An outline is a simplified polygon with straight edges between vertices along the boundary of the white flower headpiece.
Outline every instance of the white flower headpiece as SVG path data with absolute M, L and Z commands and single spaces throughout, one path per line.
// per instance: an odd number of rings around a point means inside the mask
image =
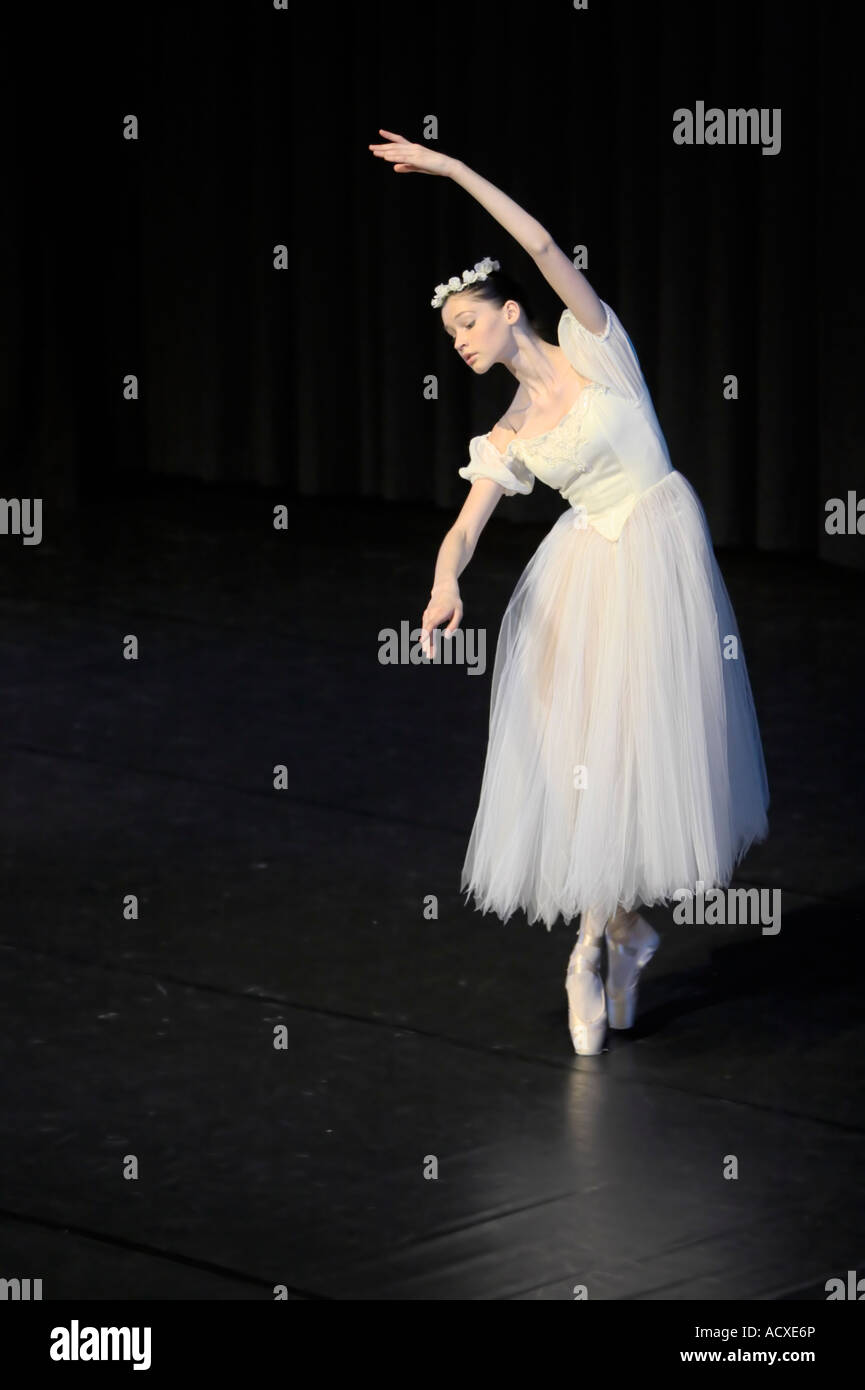
M 435 287 L 435 297 L 431 300 L 432 307 L 439 308 L 448 296 L 466 289 L 477 281 L 486 279 L 490 273 L 500 269 L 500 263 L 488 257 L 476 264 L 472 270 L 464 270 L 461 278 L 453 275 L 447 283 L 441 283 Z

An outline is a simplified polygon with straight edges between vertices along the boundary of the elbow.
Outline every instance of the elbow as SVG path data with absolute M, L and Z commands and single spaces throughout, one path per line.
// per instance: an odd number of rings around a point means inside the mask
M 534 260 L 540 259 L 548 252 L 555 247 L 555 243 L 549 233 L 544 232 L 544 240 L 540 242 L 530 253 Z

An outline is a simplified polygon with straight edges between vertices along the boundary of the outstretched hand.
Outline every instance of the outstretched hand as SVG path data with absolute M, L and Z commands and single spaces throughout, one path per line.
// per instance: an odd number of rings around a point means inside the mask
M 368 148 L 373 152 L 374 156 L 394 164 L 394 171 L 398 173 L 408 173 L 417 172 L 441 176 L 448 176 L 451 162 L 449 157 L 441 152 L 426 145 L 408 142 L 402 136 L 380 128 L 378 134 L 388 137 L 387 143 L 370 144 Z
M 450 620 L 443 636 L 451 637 L 460 624 L 463 614 L 463 607 L 457 582 L 447 582 L 435 587 L 430 597 L 430 602 L 422 615 L 421 643 L 423 654 L 431 659 L 434 657 L 432 632 L 443 622 Z

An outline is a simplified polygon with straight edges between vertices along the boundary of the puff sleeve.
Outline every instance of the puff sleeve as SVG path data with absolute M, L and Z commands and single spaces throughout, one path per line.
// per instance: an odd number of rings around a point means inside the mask
M 458 470 L 460 476 L 470 482 L 481 477 L 490 478 L 504 489 L 507 496 L 512 496 L 516 493 L 529 494 L 533 489 L 535 477 L 522 461 L 510 453 L 502 454 L 484 434 L 471 439 L 469 443 L 470 463 Z
M 618 316 L 605 301 L 600 300 L 606 316 L 605 327 L 598 333 L 592 333 L 576 319 L 571 310 L 567 308 L 561 316 L 558 327 L 559 344 L 571 364 L 578 373 L 609 388 L 611 392 L 636 405 L 648 390 L 635 349 Z

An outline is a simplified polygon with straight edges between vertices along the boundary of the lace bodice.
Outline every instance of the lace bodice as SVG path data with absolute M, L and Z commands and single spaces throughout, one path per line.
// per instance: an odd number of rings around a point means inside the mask
M 536 451 L 539 447 L 545 458 L 563 462 L 568 461 L 581 443 L 586 412 L 590 402 L 590 393 L 594 391 L 605 393 L 609 388 L 597 382 L 589 382 L 580 392 L 575 402 L 557 424 L 540 435 L 509 442 L 502 456 L 507 459 Z M 585 471 L 586 465 L 582 464 L 579 471 Z
M 606 322 L 600 333 L 591 333 L 566 308 L 558 324 L 558 341 L 573 368 L 589 382 L 557 425 L 537 436 L 511 440 L 502 452 L 483 434 L 469 442 L 470 463 L 458 472 L 468 482 L 484 476 L 500 484 L 507 496 L 531 493 L 536 478 L 557 490 L 575 510 L 609 540 L 616 540 L 641 493 L 672 470 L 668 451 L 635 350 L 616 313 L 602 300 Z

